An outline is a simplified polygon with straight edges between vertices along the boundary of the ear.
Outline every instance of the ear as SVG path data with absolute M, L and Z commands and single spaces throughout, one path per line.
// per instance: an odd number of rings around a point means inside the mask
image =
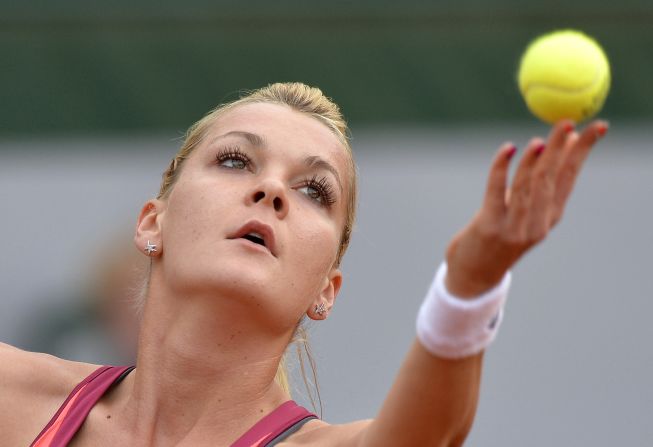
M 140 252 L 144 253 L 148 256 L 153 257 L 160 256 L 162 251 L 162 238 L 161 225 L 163 213 L 165 209 L 165 202 L 157 199 L 153 199 L 145 203 L 138 217 L 134 239 L 135 244 Z M 155 251 L 147 253 L 145 249 L 148 244 L 156 246 Z
M 336 268 L 332 268 L 327 277 L 325 278 L 323 286 L 315 302 L 311 306 L 307 314 L 311 319 L 318 320 L 322 320 L 326 319 L 334 305 L 338 294 L 342 284 L 342 274 L 340 270 Z

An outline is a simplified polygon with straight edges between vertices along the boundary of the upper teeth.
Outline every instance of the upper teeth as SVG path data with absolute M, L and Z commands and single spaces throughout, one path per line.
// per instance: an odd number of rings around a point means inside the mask
M 250 232 L 249 234 L 248 232 L 248 235 L 256 237 L 262 239 L 264 239 L 262 235 L 258 233 L 254 232 Z

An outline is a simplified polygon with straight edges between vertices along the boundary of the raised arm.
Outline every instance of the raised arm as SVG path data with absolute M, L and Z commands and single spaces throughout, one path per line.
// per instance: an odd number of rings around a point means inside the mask
M 572 122 L 562 121 L 553 128 L 547 141 L 537 138 L 532 139 L 522 157 L 511 185 L 507 187 L 509 165 L 516 149 L 510 144 L 504 145 L 498 152 L 491 167 L 485 197 L 481 208 L 468 225 L 453 238 L 446 253 L 448 269 L 444 283 L 447 291 L 462 300 L 473 300 L 482 293 L 496 286 L 523 254 L 545 238 L 561 217 L 566 203 L 584 161 L 595 143 L 607 130 L 607 122 L 594 121 L 580 133 L 575 132 Z M 435 355 L 416 339 L 379 414 L 358 437 L 356 445 L 360 447 L 375 447 L 456 446 L 462 444 L 472 425 L 478 401 L 483 352 L 457 359 Z

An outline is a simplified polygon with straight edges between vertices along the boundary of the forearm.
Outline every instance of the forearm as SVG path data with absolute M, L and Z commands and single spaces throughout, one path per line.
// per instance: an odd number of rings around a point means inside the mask
M 554 127 L 547 141 L 537 138 L 530 140 L 511 183 L 508 187 L 509 164 L 517 149 L 511 144 L 506 144 L 498 151 L 492 164 L 482 207 L 469 224 L 455 236 L 448 249 L 446 258 L 450 272 L 442 283 L 435 282 L 418 314 L 418 338 L 413 345 L 393 387 L 378 416 L 367 428 L 358 445 L 365 447 L 392 446 L 442 446 L 461 445 L 471 426 L 478 401 L 483 350 L 493 338 L 503 315 L 501 309 L 510 280 L 506 274 L 525 253 L 542 240 L 560 219 L 582 164 L 599 137 L 606 134 L 608 123 L 597 121 L 580 133 L 573 132 L 573 123 L 564 119 Z
M 483 353 L 461 359 L 451 360 L 435 356 L 425 349 L 416 338 L 401 368 L 397 378 L 379 413 L 372 424 L 368 427 L 360 443 L 360 447 L 396 446 L 448 446 L 461 445 L 471 427 L 478 402 Z
M 363 446 L 386 445 L 379 442 L 392 440 L 392 446 L 446 446 L 461 445 L 471 427 L 477 405 L 484 350 L 493 339 L 500 324 L 501 310 L 507 296 L 510 282 L 510 274 L 505 274 L 498 284 L 468 300 L 464 300 L 452 294 L 446 287 L 447 266 L 444 262 L 438 270 L 418 313 L 417 322 L 417 337 L 399 373 L 395 383 L 377 419 L 370 427 Z

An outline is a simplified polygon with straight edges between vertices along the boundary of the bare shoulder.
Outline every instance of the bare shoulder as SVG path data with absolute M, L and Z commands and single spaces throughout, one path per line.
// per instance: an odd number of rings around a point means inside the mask
M 298 447 L 302 446 L 325 447 L 355 447 L 359 444 L 365 430 L 373 421 L 373 419 L 365 419 L 343 424 L 329 424 L 321 420 L 315 420 L 308 422 L 285 442 L 279 444 L 280 447 Z
M 81 378 L 85 377 L 100 366 L 98 365 L 69 361 L 48 354 L 25 351 L 0 342 L 0 375 L 2 379 L 0 386 L 12 388 L 2 390 L 10 393 L 12 389 L 17 392 L 37 393 L 42 396 L 60 393 L 62 389 L 69 389 L 70 385 L 75 386 Z M 0 398 L 5 398 L 4 392 Z
M 74 387 L 99 366 L 64 360 L 50 355 L 25 351 L 0 342 L 0 431 L 3 435 L 3 442 L 7 441 L 9 445 L 29 445 L 53 415 Z

